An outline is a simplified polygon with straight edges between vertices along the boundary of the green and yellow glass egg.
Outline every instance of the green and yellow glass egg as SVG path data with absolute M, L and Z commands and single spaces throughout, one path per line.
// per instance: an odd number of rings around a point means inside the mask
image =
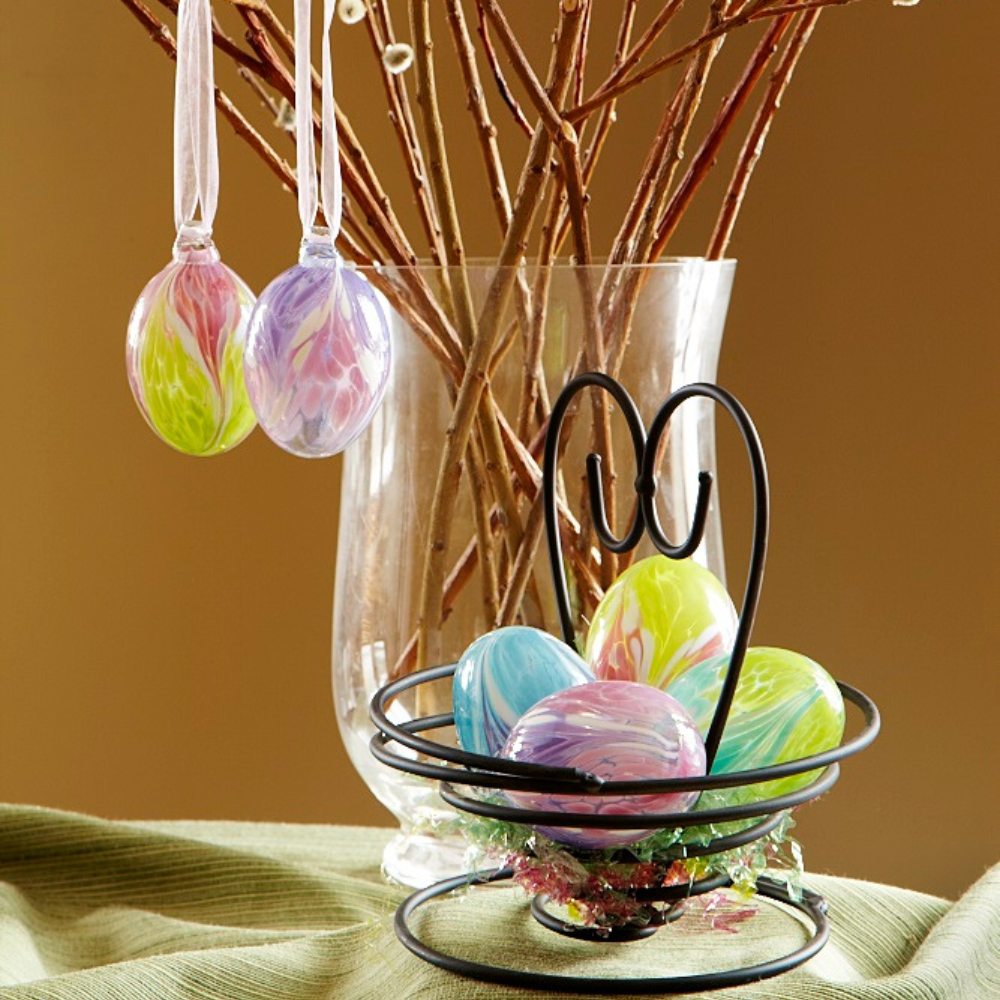
M 757 647 L 747 650 L 734 700 L 711 773 L 718 774 L 756 769 L 813 755 L 837 747 L 843 737 L 845 722 L 844 701 L 835 681 L 820 665 L 803 655 L 779 648 Z M 697 663 L 667 686 L 666 690 L 687 709 L 703 737 L 707 736 L 729 663 L 728 654 Z M 819 772 L 813 771 L 731 790 L 725 797 L 729 801 L 753 801 L 787 794 L 813 781 Z

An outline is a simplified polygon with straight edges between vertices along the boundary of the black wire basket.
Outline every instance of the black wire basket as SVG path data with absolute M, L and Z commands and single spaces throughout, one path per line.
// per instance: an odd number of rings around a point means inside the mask
M 861 711 L 862 725 L 857 734 L 828 751 L 758 769 L 720 774 L 711 773 L 736 691 L 759 600 L 767 548 L 769 501 L 766 465 L 758 434 L 743 406 L 728 391 L 707 382 L 688 385 L 674 392 L 655 415 L 647 434 L 634 401 L 620 383 L 601 373 L 585 373 L 569 382 L 553 406 L 546 436 L 542 484 L 547 543 L 562 637 L 574 649 L 574 630 L 557 518 L 556 476 L 564 418 L 579 393 L 590 386 L 611 394 L 628 423 L 638 472 L 635 484 L 637 500 L 628 533 L 616 538 L 606 516 L 599 455 L 587 456 L 588 493 L 595 531 L 603 547 L 620 554 L 633 550 L 645 533 L 660 553 L 676 560 L 694 555 L 704 536 L 712 483 L 711 475 L 702 471 L 691 529 L 683 543 L 672 543 L 661 528 L 656 506 L 656 464 L 660 444 L 673 412 L 695 396 L 712 400 L 734 417 L 746 445 L 753 475 L 754 527 L 751 555 L 738 627 L 721 693 L 705 742 L 708 774 L 701 777 L 613 781 L 576 769 L 513 761 L 465 751 L 420 735 L 455 725 L 452 712 L 393 723 L 386 713 L 391 702 L 405 692 L 454 675 L 456 664 L 428 668 L 385 685 L 371 698 L 370 715 L 376 729 L 370 745 L 374 757 L 390 767 L 439 782 L 441 799 L 465 814 L 531 826 L 633 830 L 637 827 L 670 830 L 715 824 L 746 823 L 742 828 L 701 843 L 679 843 L 665 853 L 663 860 L 713 857 L 759 841 L 776 831 L 788 811 L 826 793 L 839 778 L 839 762 L 870 745 L 879 731 L 879 713 L 873 701 L 858 689 L 837 681 L 843 699 Z M 830 936 L 824 898 L 806 889 L 794 894 L 785 883 L 765 876 L 756 879 L 756 894 L 791 906 L 809 918 L 814 932 L 803 946 L 772 961 L 709 973 L 617 979 L 536 972 L 468 961 L 430 946 L 413 932 L 409 919 L 423 905 L 459 889 L 513 879 L 513 869 L 501 868 L 449 878 L 410 895 L 398 908 L 394 929 L 409 951 L 437 966 L 480 981 L 551 991 L 605 994 L 665 994 L 717 989 L 765 979 L 797 967 L 819 952 Z M 524 808 L 494 796 L 483 797 L 484 790 L 614 797 L 728 790 L 817 771 L 811 782 L 786 794 L 696 811 L 618 815 L 568 813 Z M 629 890 L 640 916 L 611 929 L 577 926 L 550 912 L 546 896 L 536 895 L 529 904 L 534 919 L 553 932 L 599 943 L 645 938 L 683 914 L 687 900 L 733 884 L 728 874 L 713 872 L 684 883 Z M 589 852 L 568 850 L 585 861 Z

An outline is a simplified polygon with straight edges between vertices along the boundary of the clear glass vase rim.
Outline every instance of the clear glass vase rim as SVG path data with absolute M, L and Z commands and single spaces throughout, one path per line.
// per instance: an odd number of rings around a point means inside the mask
M 554 270 L 587 270 L 605 272 L 610 270 L 621 271 L 663 271 L 678 270 L 696 265 L 723 271 L 735 269 L 738 259 L 729 257 L 716 259 L 696 256 L 673 256 L 647 263 L 611 263 L 603 258 L 598 258 L 583 266 L 565 258 L 556 259 L 546 266 Z M 496 271 L 502 267 L 516 269 L 522 268 L 533 269 L 539 266 L 535 259 L 527 258 L 518 264 L 501 265 L 494 259 L 483 257 L 471 257 L 463 265 L 453 265 L 438 263 L 428 260 L 419 260 L 414 264 L 376 264 L 359 266 L 357 270 L 384 273 L 463 271 Z

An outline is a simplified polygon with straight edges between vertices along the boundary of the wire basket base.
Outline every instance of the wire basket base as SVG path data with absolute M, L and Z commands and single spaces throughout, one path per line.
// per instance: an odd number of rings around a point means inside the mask
M 805 890 L 800 900 L 792 899 L 785 886 L 766 877 L 757 881 L 757 896 L 785 904 L 804 914 L 813 924 L 813 934 L 801 947 L 781 957 L 762 963 L 716 972 L 663 977 L 613 979 L 600 977 L 568 976 L 522 970 L 469 961 L 436 949 L 422 941 L 409 926 L 410 917 L 425 904 L 468 886 L 491 884 L 511 880 L 512 869 L 497 869 L 440 882 L 410 895 L 397 910 L 395 924 L 396 935 L 408 950 L 433 965 L 464 977 L 488 983 L 561 993 L 589 993 L 597 995 L 676 994 L 725 988 L 774 977 L 796 968 L 817 954 L 828 941 L 830 932 L 826 901 L 818 894 Z M 542 903 L 531 907 L 537 920 Z M 560 929 L 542 921 L 552 931 Z M 546 914 L 555 925 L 561 922 Z

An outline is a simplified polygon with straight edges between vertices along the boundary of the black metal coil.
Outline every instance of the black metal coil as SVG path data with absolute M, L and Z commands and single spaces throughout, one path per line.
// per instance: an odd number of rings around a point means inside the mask
M 749 826 L 700 844 L 679 842 L 661 852 L 656 863 L 667 866 L 675 859 L 710 856 L 751 844 L 776 830 L 785 812 L 825 794 L 839 778 L 840 762 L 867 747 L 879 732 L 880 718 L 875 702 L 857 688 L 837 681 L 843 699 L 861 711 L 861 730 L 835 748 L 795 760 L 746 771 L 718 774 L 711 772 L 736 691 L 759 600 L 767 548 L 769 500 L 766 466 L 757 431 L 742 405 L 723 388 L 703 383 L 686 386 L 671 395 L 655 416 L 647 436 L 633 400 L 617 381 L 601 373 L 586 373 L 569 382 L 553 406 L 546 437 L 542 485 L 549 556 L 564 642 L 574 647 L 573 624 L 558 527 L 555 485 L 563 420 L 576 395 L 588 387 L 606 391 L 615 398 L 630 428 L 638 473 L 635 484 L 638 501 L 628 533 L 618 539 L 607 522 L 599 455 L 587 458 L 588 487 L 595 532 L 604 547 L 619 554 L 634 549 L 645 532 L 660 553 L 677 560 L 694 554 L 704 537 L 712 479 L 702 472 L 691 530 L 681 543 L 672 543 L 663 533 L 656 510 L 656 460 L 660 442 L 671 417 L 686 400 L 701 397 L 713 400 L 735 419 L 748 450 L 754 489 L 754 537 L 739 623 L 719 701 L 705 741 L 708 774 L 698 777 L 615 781 L 582 770 L 514 761 L 472 753 L 420 734 L 454 725 L 452 712 L 395 723 L 388 718 L 389 704 L 404 693 L 455 674 L 455 664 L 427 668 L 382 686 L 373 697 L 368 711 L 376 729 L 370 743 L 371 753 L 384 765 L 438 782 L 443 801 L 466 813 L 502 821 L 557 828 L 672 829 L 747 821 Z M 428 947 L 409 929 L 409 917 L 421 906 L 460 887 L 509 880 L 514 874 L 508 868 L 449 879 L 411 895 L 400 907 L 396 919 L 396 932 L 406 947 L 431 963 L 477 980 L 563 992 L 632 993 L 674 993 L 721 988 L 774 976 L 806 961 L 824 945 L 830 932 L 823 898 L 807 891 L 796 900 L 778 883 L 765 878 L 758 880 L 758 894 L 793 906 L 811 918 L 816 932 L 804 946 L 773 962 L 711 974 L 645 979 L 613 980 L 529 972 L 469 962 Z M 819 772 L 806 786 L 769 798 L 695 811 L 604 815 L 532 810 L 496 796 L 483 798 L 481 790 L 568 794 L 578 797 L 623 797 L 738 788 L 812 772 Z M 732 883 L 719 874 L 691 882 L 659 888 L 627 890 L 644 909 L 640 920 L 630 926 L 596 929 L 569 926 L 546 910 L 544 897 L 536 897 L 531 906 L 535 918 L 549 929 L 589 940 L 636 940 L 679 915 L 687 898 Z M 627 849 L 611 854 L 566 848 L 581 860 L 638 861 Z

